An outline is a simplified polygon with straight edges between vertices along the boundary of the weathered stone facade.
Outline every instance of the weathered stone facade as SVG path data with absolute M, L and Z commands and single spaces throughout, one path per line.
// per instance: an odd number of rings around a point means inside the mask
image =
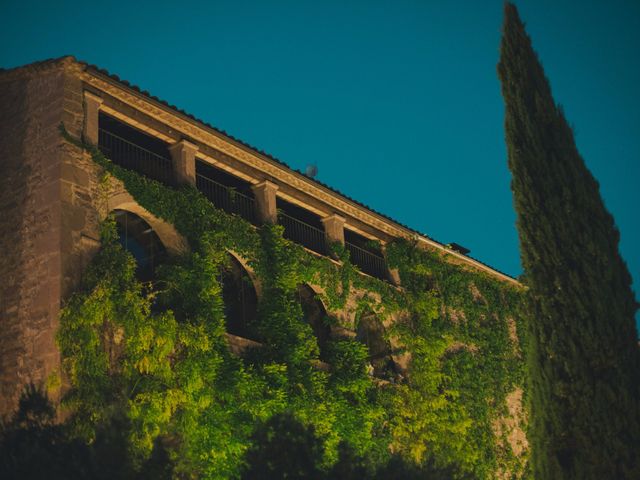
M 86 210 L 78 204 L 82 199 L 74 197 L 79 188 L 88 188 L 90 174 L 82 169 L 88 162 L 77 149 L 63 143 L 58 127 L 62 121 L 75 134 L 80 132 L 83 119 L 81 82 L 73 71 L 78 66 L 70 61 L 41 64 L 0 75 L 0 213 L 0 276 L 3 280 L 0 285 L 0 414 L 5 414 L 15 407 L 22 385 L 28 382 L 41 383 L 59 367 L 59 356 L 55 341 L 61 296 L 71 288 L 77 278 L 76 272 L 81 268 L 77 234 L 87 229 Z
M 60 371 L 60 359 L 55 340 L 61 306 L 78 284 L 83 270 L 99 247 L 99 222 L 110 210 L 123 209 L 137 214 L 152 226 L 169 252 L 181 252 L 189 247 L 172 226 L 162 222 L 141 207 L 115 181 L 108 190 L 101 188 L 98 169 L 87 152 L 63 139 L 59 129 L 61 123 L 73 137 L 96 144 L 98 136 L 98 112 L 102 111 L 169 144 L 176 183 L 195 184 L 195 157 L 251 183 L 260 221 L 277 222 L 276 197 L 298 205 L 320 216 L 325 233 L 330 240 L 345 243 L 344 227 L 383 244 L 394 237 L 411 238 L 429 248 L 447 250 L 444 246 L 370 210 L 207 126 L 71 57 L 65 58 L 0 72 L 0 252 L 0 417 L 14 411 L 22 388 L 28 383 L 45 384 Z M 514 280 L 472 259 L 448 250 L 450 261 L 483 270 L 508 283 Z M 347 307 L 343 313 L 346 320 L 355 313 Z M 397 283 L 397 274 L 389 272 L 390 279 Z M 57 390 L 48 390 L 55 399 Z M 407 359 L 396 359 L 401 365 Z

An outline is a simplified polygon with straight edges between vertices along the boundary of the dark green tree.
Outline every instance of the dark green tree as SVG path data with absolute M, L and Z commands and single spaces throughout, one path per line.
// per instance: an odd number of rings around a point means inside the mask
M 288 479 L 301 479 L 319 480 L 323 478 L 323 474 L 318 466 L 321 462 L 323 451 L 321 442 L 315 435 L 313 427 L 307 427 L 302 424 L 290 412 L 274 415 L 265 423 L 258 427 L 252 438 L 252 447 L 246 452 L 246 467 L 241 478 L 249 480 Z
M 67 425 L 56 421 L 54 407 L 44 391 L 29 383 L 21 394 L 18 410 L 8 422 L 0 425 L 0 479 L 7 480 L 66 480 L 70 479 L 121 480 L 167 480 L 172 478 L 173 466 L 160 438 L 149 458 L 137 473 L 130 460 L 127 449 L 125 418 L 115 418 L 108 424 L 99 426 L 95 441 L 89 445 L 74 436 Z
M 548 81 L 514 5 L 506 2 L 500 61 L 498 67 L 506 109 L 505 119 L 506 139 L 525 281 L 529 288 L 530 338 L 529 359 L 531 411 L 530 428 L 533 473 L 535 479 L 640 479 L 640 360 L 634 316 L 638 306 L 631 288 L 631 277 L 618 251 L 619 234 L 600 196 L 598 184 L 585 165 L 576 147 L 573 133 L 560 107 L 555 104 Z

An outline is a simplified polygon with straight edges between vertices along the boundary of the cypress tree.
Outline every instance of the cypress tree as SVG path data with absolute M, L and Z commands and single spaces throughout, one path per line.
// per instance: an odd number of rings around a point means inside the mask
M 535 479 L 640 479 L 640 360 L 634 316 L 638 306 L 631 288 L 631 277 L 618 251 L 619 233 L 599 194 L 599 187 L 577 150 L 572 131 L 560 107 L 555 104 L 548 81 L 514 5 L 506 2 L 500 60 L 498 70 L 505 102 L 505 132 L 525 280 L 528 287 L 529 321 L 530 433 L 532 470 Z

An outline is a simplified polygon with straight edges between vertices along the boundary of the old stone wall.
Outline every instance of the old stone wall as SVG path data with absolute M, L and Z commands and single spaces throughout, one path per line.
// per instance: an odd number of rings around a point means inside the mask
M 60 192 L 74 190 L 73 184 L 83 184 L 84 178 L 68 165 L 83 157 L 78 149 L 63 142 L 58 126 L 63 121 L 72 134 L 79 135 L 82 125 L 82 89 L 71 61 L 62 60 L 37 64 L 23 68 L 0 73 L 0 400 L 0 416 L 6 416 L 15 409 L 20 393 L 28 382 L 43 386 L 56 377 L 60 361 L 55 339 L 63 290 L 68 292 L 72 283 L 77 282 L 70 265 L 78 260 L 75 232 L 85 229 L 76 210 L 66 211 L 67 205 L 80 201 L 68 195 L 63 199 Z
M 100 188 L 99 169 L 88 152 L 81 148 L 65 141 L 61 148 L 60 164 L 61 208 L 61 254 L 62 276 L 61 294 L 62 302 L 70 296 L 77 286 L 85 269 L 93 256 L 99 250 L 99 226 L 101 218 L 106 215 L 107 201 L 104 190 Z M 71 64 L 65 83 L 65 118 L 63 122 L 66 129 L 73 137 L 80 138 L 84 119 L 82 88 L 82 82 L 75 73 L 76 64 Z

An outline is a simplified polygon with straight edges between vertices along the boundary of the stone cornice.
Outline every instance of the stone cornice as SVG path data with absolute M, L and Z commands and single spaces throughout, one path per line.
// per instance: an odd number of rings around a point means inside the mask
M 520 285 L 518 281 L 481 263 L 447 248 L 443 245 L 395 223 L 360 206 L 325 187 L 316 183 L 280 164 L 258 153 L 209 127 L 174 110 L 168 106 L 128 87 L 109 77 L 87 67 L 79 76 L 88 85 L 107 94 L 134 109 L 161 122 L 190 139 L 209 146 L 234 158 L 257 170 L 265 173 L 283 184 L 288 185 L 326 204 L 330 210 L 345 214 L 390 236 L 417 240 L 424 245 L 445 253 L 455 258 L 460 262 L 486 272 L 500 279 L 516 285 Z
M 352 203 L 342 199 L 335 193 L 312 182 L 302 176 L 275 162 L 250 151 L 247 147 L 236 145 L 233 141 L 206 127 L 196 125 L 194 120 L 182 117 L 178 112 L 171 111 L 164 105 L 157 105 L 149 99 L 135 92 L 127 91 L 120 85 L 89 72 L 84 72 L 82 78 L 86 83 L 104 92 L 122 102 L 163 123 L 187 136 L 191 139 L 205 144 L 237 159 L 252 167 L 325 203 L 330 206 L 351 216 L 383 232 L 395 237 L 407 237 L 406 233 L 399 229 L 394 227 L 388 222 Z
M 173 151 L 185 148 L 183 149 L 189 150 L 195 153 L 199 150 L 199 146 L 195 144 L 185 140 L 181 140 L 173 144 L 168 147 L 170 151 Z

